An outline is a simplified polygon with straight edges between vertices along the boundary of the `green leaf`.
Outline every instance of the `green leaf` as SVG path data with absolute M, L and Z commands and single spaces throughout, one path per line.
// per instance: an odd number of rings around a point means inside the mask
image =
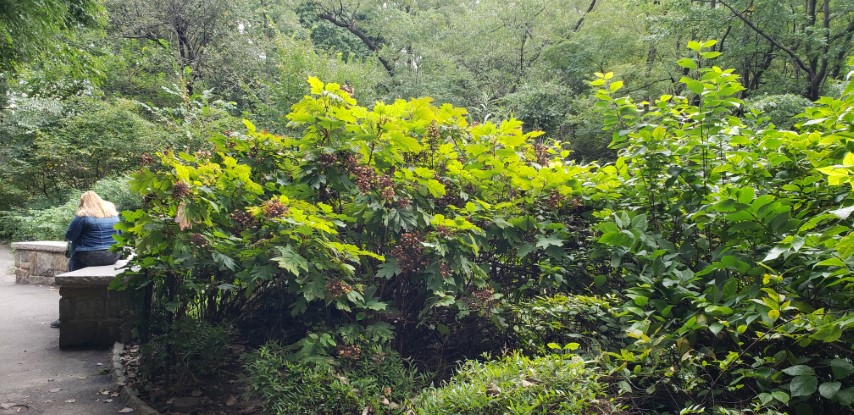
M 821 384 L 819 388 L 819 392 L 821 396 L 827 399 L 832 399 L 841 388 L 841 382 L 826 382 Z
M 723 53 L 716 51 L 711 51 L 709 52 L 703 52 L 700 54 L 702 58 L 707 59 L 713 59 L 718 57 Z
M 729 221 L 736 222 L 750 221 L 754 219 L 753 215 L 748 211 L 742 210 L 738 211 L 725 215 L 724 219 Z
M 826 259 L 816 264 L 818 266 L 834 266 L 841 267 L 846 266 L 846 263 L 842 260 L 836 257 L 833 257 Z
M 687 45 L 687 48 L 694 51 L 698 52 L 703 48 L 702 44 L 696 41 L 689 41 Z
M 692 92 L 698 95 L 701 95 L 704 91 L 704 85 L 702 82 L 695 80 L 691 79 L 687 79 L 687 80 L 683 82 L 685 83 L 688 89 Z
M 854 366 L 850 361 L 842 359 L 833 359 L 830 363 L 831 370 L 833 375 L 835 379 L 843 379 L 849 376 L 854 373 Z
M 630 245 L 632 241 L 630 237 L 624 233 L 620 232 L 610 232 L 604 234 L 599 238 L 599 242 L 606 245 L 617 246 L 626 246 Z
M 844 237 L 836 244 L 835 248 L 836 250 L 842 258 L 847 258 L 854 255 L 854 231 Z
M 622 88 L 624 84 L 624 82 L 622 81 L 615 81 L 609 85 L 609 88 L 611 92 L 614 92 Z
M 717 336 L 724 326 L 721 322 L 715 322 L 709 325 L 709 330 L 716 336 Z
M 814 376 L 815 372 L 813 368 L 805 365 L 794 365 L 782 370 L 785 373 L 792 376 L 802 376 L 807 375 Z
M 784 404 L 788 403 L 788 402 L 790 398 L 788 394 L 784 391 L 773 391 L 772 394 L 773 398 Z
M 517 250 L 516 257 L 519 258 L 523 258 L 535 250 L 536 247 L 532 244 L 528 243 L 523 243 Z
M 237 270 L 237 265 L 235 261 L 230 257 L 215 251 L 212 254 L 212 258 L 216 264 L 229 270 L 233 271 Z
M 538 248 L 545 249 L 551 246 L 556 246 L 558 247 L 563 246 L 564 240 L 553 236 L 538 236 L 536 245 Z
M 688 69 L 696 69 L 698 68 L 697 64 L 693 59 L 685 57 L 677 61 L 677 64 L 681 67 Z
M 402 272 L 398 260 L 394 258 L 387 257 L 387 261 L 379 265 L 377 273 L 375 277 L 378 278 L 389 279 Z
M 304 257 L 292 250 L 291 246 L 276 246 L 275 248 L 279 251 L 280 255 L 271 259 L 277 262 L 280 267 L 290 272 L 295 276 L 300 276 L 300 270 L 308 272 L 309 268 L 309 263 Z
M 777 246 L 773 247 L 761 262 L 765 262 L 770 261 L 776 259 L 783 253 L 788 251 L 788 248 L 784 247 Z
M 634 295 L 633 301 L 636 305 L 642 307 L 647 305 L 649 300 L 649 298 L 645 296 L 640 295 L 636 295 L 635 297 Z
M 321 93 L 324 89 L 324 85 L 322 81 L 315 77 L 310 77 L 308 80 L 309 83 L 311 88 L 311 93 L 316 95 Z
M 831 211 L 830 213 L 843 220 L 847 219 L 854 210 L 854 206 L 850 206 L 848 207 L 842 208 L 835 210 Z
M 645 231 L 648 227 L 648 223 L 646 215 L 638 215 L 632 218 L 631 225 L 633 229 L 636 229 L 641 231 Z
M 839 404 L 846 407 L 854 404 L 854 388 L 847 388 L 836 392 L 835 397 Z
M 446 190 L 443 184 L 438 181 L 434 179 L 430 179 L 423 182 L 422 183 L 426 186 L 432 197 L 436 198 L 440 198 L 446 195 Z
M 810 337 L 817 340 L 829 343 L 837 341 L 843 334 L 842 330 L 838 324 L 833 323 L 823 325 Z
M 710 305 L 705 308 L 705 312 L 711 315 L 716 316 L 728 315 L 733 313 L 733 309 L 727 306 L 714 305 Z
M 817 377 L 812 375 L 794 376 L 790 385 L 791 397 L 803 396 L 809 396 L 816 392 L 818 381 Z

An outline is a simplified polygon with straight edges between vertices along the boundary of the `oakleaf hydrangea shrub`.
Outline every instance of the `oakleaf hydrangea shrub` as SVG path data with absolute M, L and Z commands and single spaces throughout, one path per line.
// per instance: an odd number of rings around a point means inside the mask
M 343 348 L 388 345 L 407 356 L 421 354 L 419 361 L 443 360 L 437 353 L 473 355 L 502 346 L 500 342 L 478 344 L 506 325 L 504 301 L 593 283 L 584 247 L 591 245 L 589 227 L 591 209 L 619 184 L 614 175 L 595 166 L 569 163 L 563 144 L 542 139 L 539 132 L 523 132 L 519 120 L 469 124 L 465 110 L 448 105 L 434 106 L 429 98 L 374 103 L 371 109 L 359 105 L 341 86 L 311 78 L 311 93 L 294 106 L 287 117 L 291 137 L 271 134 L 246 121 L 246 132 L 228 131 L 210 138 L 211 150 L 188 153 L 169 151 L 146 157 L 147 166 L 132 179 L 131 187 L 143 198 L 142 209 L 123 213 L 121 244 L 138 252 L 132 263 L 139 270 L 116 284 L 151 289 L 153 313 L 167 319 L 190 317 L 217 323 L 234 320 L 250 309 L 292 316 L 285 333 L 270 333 L 271 338 L 303 337 L 287 348 L 303 358 L 339 356 Z M 254 301 L 277 297 L 279 308 L 257 307 Z M 477 328 L 477 336 L 465 336 L 467 323 Z M 450 339 L 463 339 L 471 344 L 457 346 Z

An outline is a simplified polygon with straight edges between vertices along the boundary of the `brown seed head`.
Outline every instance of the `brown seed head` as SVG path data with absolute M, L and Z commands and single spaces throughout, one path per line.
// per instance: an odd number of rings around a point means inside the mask
M 187 196 L 191 193 L 190 186 L 186 183 L 182 181 L 177 181 L 173 186 L 172 197 L 177 200 L 182 199 Z

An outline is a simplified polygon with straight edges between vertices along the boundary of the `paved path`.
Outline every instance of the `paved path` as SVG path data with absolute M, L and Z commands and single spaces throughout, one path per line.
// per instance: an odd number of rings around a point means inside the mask
M 108 351 L 67 351 L 58 349 L 58 330 L 50 327 L 50 322 L 57 318 L 59 295 L 57 287 L 22 285 L 15 285 L 12 256 L 7 245 L 0 245 L 0 415 L 22 414 L 31 415 L 95 415 L 118 414 L 125 406 L 120 398 L 109 395 L 114 391 L 108 372 L 110 360 Z

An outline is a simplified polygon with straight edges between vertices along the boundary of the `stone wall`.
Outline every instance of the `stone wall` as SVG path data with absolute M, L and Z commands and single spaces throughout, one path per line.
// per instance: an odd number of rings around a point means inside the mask
M 87 267 L 76 271 L 64 273 L 56 276 L 56 284 L 60 286 L 59 316 L 61 321 L 59 339 L 59 348 L 109 348 L 117 341 L 126 342 L 130 340 L 134 319 L 133 303 L 128 292 L 109 291 L 108 286 L 127 261 L 121 261 L 115 265 L 96 267 Z
M 32 242 L 13 242 L 10 247 L 14 250 L 16 283 L 21 284 L 38 284 L 53 285 L 55 275 L 66 272 L 68 260 L 65 256 L 66 242 L 60 241 L 36 241 Z

